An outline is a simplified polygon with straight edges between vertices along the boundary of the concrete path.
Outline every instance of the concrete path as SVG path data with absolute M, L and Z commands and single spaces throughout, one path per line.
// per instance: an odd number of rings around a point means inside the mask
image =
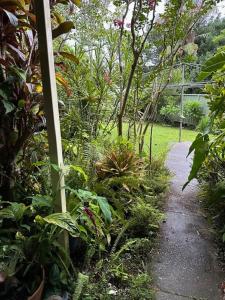
M 156 300 L 178 300 L 197 299 L 218 300 L 222 298 L 219 286 L 225 279 L 225 274 L 218 265 L 217 258 L 217 251 L 213 242 L 209 226 L 205 218 L 200 209 L 198 201 L 198 191 L 197 182 L 193 181 L 182 193 L 182 185 L 186 182 L 190 168 L 190 159 L 185 159 L 190 145 L 188 142 L 176 144 L 172 147 L 167 159 L 167 166 L 174 176 L 171 182 L 171 188 L 169 193 L 165 211 L 166 211 L 166 221 L 162 226 L 158 249 L 153 260 L 153 272 L 155 279 L 156 291 Z

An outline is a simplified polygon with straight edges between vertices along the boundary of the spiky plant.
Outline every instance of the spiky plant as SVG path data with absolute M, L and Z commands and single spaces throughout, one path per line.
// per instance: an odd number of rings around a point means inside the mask
M 143 162 L 127 144 L 120 144 L 111 148 L 113 149 L 108 150 L 102 160 L 98 161 L 96 164 L 96 173 L 99 180 L 102 180 L 113 177 L 134 176 L 142 177 L 144 173 Z

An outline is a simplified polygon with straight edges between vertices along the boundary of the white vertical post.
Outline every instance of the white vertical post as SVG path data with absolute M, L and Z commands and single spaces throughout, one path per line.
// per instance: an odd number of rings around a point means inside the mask
M 41 66 L 43 87 L 44 103 L 44 107 L 47 124 L 50 162 L 62 168 L 63 166 L 63 162 L 61 138 L 58 104 L 57 89 L 56 85 L 54 61 L 52 41 L 52 33 L 49 0 L 35 0 L 35 5 L 37 20 L 37 25 L 39 45 L 39 53 Z M 64 185 L 64 177 L 62 173 L 57 171 L 52 168 L 52 181 L 53 193 L 55 196 L 55 210 L 59 212 L 66 212 L 66 201 Z
M 180 111 L 180 120 L 179 137 L 179 142 L 183 141 L 182 140 L 182 136 L 183 122 L 183 108 L 184 92 L 185 76 L 185 64 L 182 64 L 182 87 L 181 94 Z

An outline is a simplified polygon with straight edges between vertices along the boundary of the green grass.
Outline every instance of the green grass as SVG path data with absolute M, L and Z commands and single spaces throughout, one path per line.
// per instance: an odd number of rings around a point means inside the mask
M 179 128 L 170 127 L 166 126 L 159 125 L 155 125 L 153 131 L 153 156 L 165 156 L 168 151 L 172 145 L 173 144 L 179 141 Z M 184 129 L 182 131 L 182 141 L 188 141 L 193 142 L 197 134 L 197 132 L 192 130 Z M 149 132 L 146 136 L 146 142 L 149 143 Z M 145 151 L 149 149 L 148 145 L 145 145 Z
M 156 157 L 165 157 L 166 154 L 170 148 L 174 143 L 178 142 L 179 138 L 179 128 L 172 127 L 168 126 L 155 124 L 154 126 L 153 133 L 153 156 Z M 188 141 L 192 142 L 195 138 L 197 134 L 197 132 L 193 130 L 183 129 L 182 132 L 182 141 Z M 149 128 L 147 133 L 146 134 L 145 141 L 144 150 L 147 154 L 149 151 L 149 144 L 150 128 Z M 116 138 L 117 134 L 116 129 L 112 132 L 112 138 Z M 124 132 L 127 132 L 127 128 L 128 124 L 126 122 L 124 125 Z

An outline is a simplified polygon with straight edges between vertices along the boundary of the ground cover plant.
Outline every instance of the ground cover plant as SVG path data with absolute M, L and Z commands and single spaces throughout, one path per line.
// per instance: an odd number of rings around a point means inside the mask
M 58 88 L 64 162 L 64 166 L 50 164 L 46 127 L 46 119 L 43 107 L 44 101 L 39 56 L 40 45 L 37 38 L 35 0 L 0 0 L 0 157 L 0 298 L 7 300 L 28 299 L 40 288 L 40 299 L 49 299 L 55 295 L 64 299 L 153 299 L 152 280 L 148 267 L 154 240 L 163 217 L 161 210 L 163 196 L 167 189 L 169 174 L 163 166 L 166 152 L 178 135 L 177 128 L 155 124 L 160 98 L 171 80 L 174 63 L 183 62 L 185 52 L 190 59 L 190 35 L 201 19 L 214 5 L 214 1 L 167 1 L 160 13 L 160 1 L 106 1 L 50 0 L 50 5 L 56 76 Z M 55 206 L 56 198 L 52 190 L 50 175 L 52 170 L 65 176 L 65 189 L 67 201 L 67 212 L 58 212 Z M 195 131 L 183 130 L 183 139 L 192 141 L 196 135 Z

